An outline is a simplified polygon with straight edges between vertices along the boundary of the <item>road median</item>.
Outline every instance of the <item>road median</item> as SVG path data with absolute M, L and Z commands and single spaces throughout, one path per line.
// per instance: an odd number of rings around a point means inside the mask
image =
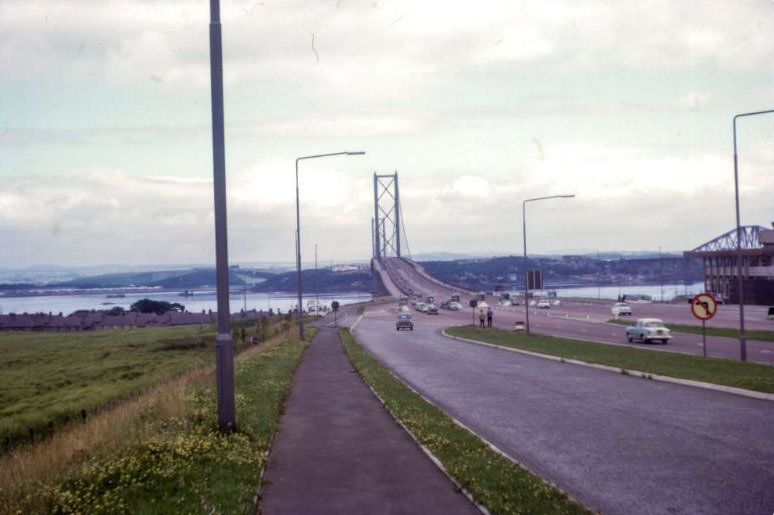
M 543 480 L 500 452 L 425 399 L 396 377 L 357 342 L 348 331 L 343 330 L 341 336 L 346 352 L 356 370 L 377 395 L 387 409 L 408 431 L 419 445 L 440 463 L 442 468 L 459 487 L 470 494 L 475 502 L 493 513 L 590 513 L 586 508 L 572 500 L 559 489 Z
M 751 329 L 745 331 L 746 340 L 751 341 L 766 342 L 770 343 L 774 342 L 774 331 Z M 739 330 L 736 328 L 706 326 L 706 336 L 712 336 L 734 338 L 739 338 Z M 695 334 L 702 334 L 702 325 L 672 324 L 667 324 L 672 332 Z M 626 327 L 634 325 L 634 320 L 612 319 L 607 322 L 609 323 Z
M 491 328 L 482 330 L 471 325 L 446 328 L 442 333 L 448 337 L 472 343 L 491 346 L 553 360 L 587 366 L 638 377 L 715 390 L 763 400 L 774 401 L 774 367 L 761 364 L 674 353 L 659 353 L 646 350 L 559 338 Z

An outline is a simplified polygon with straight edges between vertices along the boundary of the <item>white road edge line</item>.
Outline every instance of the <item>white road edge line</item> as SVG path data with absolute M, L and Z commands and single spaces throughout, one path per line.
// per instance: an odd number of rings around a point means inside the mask
M 449 481 L 453 483 L 460 493 L 478 509 L 483 515 L 491 515 L 488 509 L 484 506 L 476 502 L 472 494 L 460 485 L 451 475 L 440 460 L 433 454 L 431 450 L 421 443 L 416 436 L 389 408 L 384 400 L 368 382 L 358 373 L 358 374 L 384 408 L 398 425 L 403 429 L 420 449 L 441 472 L 446 476 Z
M 369 352 L 370 356 L 386 369 L 388 373 L 412 392 L 450 418 L 454 424 L 469 432 L 480 440 L 495 452 L 531 474 L 546 484 L 551 486 L 574 502 L 582 506 L 586 505 L 556 484 L 543 477 L 521 462 L 508 455 L 487 439 L 457 419 L 437 404 L 418 391 L 400 377 L 390 368 Z M 441 462 L 430 450 L 420 443 L 416 436 L 398 418 L 388 407 L 382 398 L 358 371 L 361 380 L 365 383 L 396 422 L 404 429 L 420 448 L 452 483 L 485 515 L 491 515 L 486 507 L 477 503 L 471 494 L 466 490 L 450 475 Z M 366 350 L 362 344 L 356 343 Z M 357 342 L 353 334 L 350 335 Z
M 491 515 L 488 509 L 484 506 L 476 502 L 472 494 L 460 485 L 451 475 L 440 460 L 433 454 L 431 450 L 421 443 L 414 433 L 395 415 L 384 400 L 355 367 L 353 363 L 353 367 L 362 381 L 369 389 L 394 421 L 404 430 L 417 446 L 452 484 L 454 484 L 458 491 L 484 515 Z M 388 368 L 389 373 L 403 384 L 413 391 L 413 389 L 404 382 L 396 377 Z
M 611 366 L 598 364 L 530 351 L 497 345 L 475 340 L 458 337 L 446 333 L 446 329 L 442 329 L 441 333 L 448 338 L 464 342 L 532 356 L 564 363 L 568 363 L 617 373 L 652 380 L 717 391 L 761 400 L 774 401 L 774 395 L 740 388 L 666 376 Z
M 365 315 L 365 312 L 364 312 L 360 314 L 360 315 L 352 325 L 350 326 L 349 330 L 351 331 L 355 329 L 355 328 Z

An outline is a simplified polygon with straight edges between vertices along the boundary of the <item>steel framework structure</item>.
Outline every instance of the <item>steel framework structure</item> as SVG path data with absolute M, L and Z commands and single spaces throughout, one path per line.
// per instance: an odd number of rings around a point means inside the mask
M 693 249 L 691 252 L 705 252 L 728 251 L 737 249 L 737 229 L 735 228 Z M 746 226 L 741 226 L 739 232 L 741 236 L 741 249 L 757 249 L 763 247 L 759 240 L 759 236 L 760 230 L 766 228 L 756 225 L 750 225 Z
M 372 221 L 373 249 L 373 258 L 378 258 L 394 256 L 401 257 L 401 219 L 398 176 L 397 170 L 394 174 L 384 175 L 374 173 L 374 217 Z

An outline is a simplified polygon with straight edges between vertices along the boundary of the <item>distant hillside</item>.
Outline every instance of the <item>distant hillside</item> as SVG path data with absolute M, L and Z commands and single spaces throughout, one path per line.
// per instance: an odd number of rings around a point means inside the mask
M 701 264 L 699 260 L 672 255 L 661 256 L 649 254 L 648 257 L 629 258 L 606 256 L 600 259 L 589 256 L 541 256 L 528 258 L 528 268 L 542 270 L 546 288 L 593 285 L 656 284 L 660 282 L 671 283 L 696 282 L 702 279 Z M 510 256 L 491 258 L 480 258 L 451 261 L 429 261 L 420 263 L 428 273 L 448 283 L 464 288 L 476 290 L 495 290 L 499 287 L 505 290 L 522 289 L 524 282 L 525 266 L 523 257 Z
M 62 288 L 110 288 L 143 287 L 179 288 L 185 289 L 214 286 L 216 282 L 215 268 L 200 268 L 202 269 L 179 270 L 106 274 L 80 278 L 68 281 L 48 284 L 49 287 Z M 240 286 L 251 285 L 276 275 L 265 271 L 231 268 L 230 273 L 230 284 Z
M 331 293 L 336 292 L 371 292 L 377 287 L 369 268 L 351 271 L 333 271 L 329 269 L 303 270 L 302 275 L 302 283 L 305 292 Z M 287 272 L 270 277 L 265 281 L 252 287 L 250 291 L 259 292 L 272 292 L 276 291 L 293 292 L 297 290 L 297 272 Z

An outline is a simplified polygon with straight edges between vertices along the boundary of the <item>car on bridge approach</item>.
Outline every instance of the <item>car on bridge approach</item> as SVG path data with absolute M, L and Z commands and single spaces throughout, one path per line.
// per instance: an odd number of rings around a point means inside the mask
M 396 330 L 401 331 L 399 330 L 403 329 L 413 330 L 413 322 L 411 313 L 402 312 L 398 314 L 396 325 Z
M 654 318 L 643 318 L 638 320 L 634 325 L 626 328 L 626 337 L 629 342 L 636 340 L 641 341 L 644 343 L 660 341 L 662 344 L 666 344 L 671 337 L 670 330 L 665 327 L 662 320 Z
M 549 301 L 545 299 L 543 299 L 538 301 L 536 307 L 540 309 L 550 309 L 551 305 Z
M 632 311 L 631 307 L 627 304 L 622 302 L 617 302 L 619 303 L 615 303 L 611 309 L 611 313 L 615 316 L 632 316 Z
M 433 304 L 428 304 L 425 313 L 431 315 L 438 315 L 439 311 L 438 307 Z

